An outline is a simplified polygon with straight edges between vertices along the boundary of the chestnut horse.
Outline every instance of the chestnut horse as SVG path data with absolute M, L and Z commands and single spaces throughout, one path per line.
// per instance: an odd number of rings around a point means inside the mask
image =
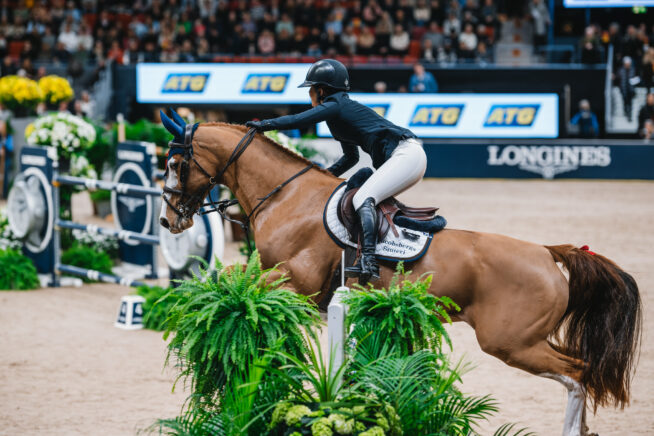
M 445 229 L 436 235 L 425 256 L 406 266 L 417 276 L 427 272 L 435 274 L 429 291 L 436 296 L 450 296 L 462 309 L 452 317 L 473 326 L 481 349 L 509 365 L 562 383 L 568 389 L 568 401 L 563 435 L 586 435 L 585 417 L 586 399 L 594 407 L 610 405 L 623 407 L 629 402 L 631 377 L 640 337 L 641 310 L 639 292 L 634 279 L 606 257 L 568 245 L 544 246 L 494 234 Z M 187 137 L 193 156 L 175 154 L 168 160 L 165 198 L 159 222 L 173 233 L 180 233 L 192 225 L 192 216 L 210 186 L 209 176 L 223 176 L 210 182 L 224 184 L 230 189 L 246 213 L 250 214 L 262 198 L 307 166 L 310 162 L 257 133 L 249 147 L 234 159 L 235 146 L 247 132 L 244 126 L 219 123 L 199 124 Z M 341 250 L 329 237 L 323 226 L 323 209 L 328 198 L 342 180 L 319 168 L 314 167 L 293 180 L 263 203 L 251 217 L 251 225 L 263 265 L 266 269 L 280 263 L 279 270 L 290 278 L 286 285 L 298 292 L 317 295 L 316 301 L 325 297 L 334 271 L 341 259 Z M 162 120 L 177 142 L 184 143 L 184 127 L 175 113 L 173 122 L 163 114 Z M 382 261 L 379 286 L 386 286 L 394 272 L 394 264 Z M 569 271 L 569 282 L 556 263 L 560 263 Z

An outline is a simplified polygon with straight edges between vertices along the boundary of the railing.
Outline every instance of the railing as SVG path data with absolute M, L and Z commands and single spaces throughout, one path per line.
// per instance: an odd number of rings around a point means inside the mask
M 608 49 L 606 67 L 605 94 L 605 129 L 612 125 L 612 108 L 613 104 L 612 99 L 612 71 L 613 65 L 614 49 L 613 45 L 609 45 Z

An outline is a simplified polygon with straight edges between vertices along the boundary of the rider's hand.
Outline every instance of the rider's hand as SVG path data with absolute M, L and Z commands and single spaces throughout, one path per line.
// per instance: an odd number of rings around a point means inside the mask
M 263 131 L 267 130 L 263 122 L 261 121 L 249 121 L 245 123 L 246 127 L 257 129 L 255 130 L 259 131 Z

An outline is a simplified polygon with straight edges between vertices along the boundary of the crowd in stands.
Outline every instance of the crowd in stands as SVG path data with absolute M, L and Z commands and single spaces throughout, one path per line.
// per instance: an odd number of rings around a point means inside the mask
M 495 2 L 491 0 L 359 0 L 137 0 L 133 3 L 97 0 L 30 0 L 1 0 L 0 5 L 0 52 L 2 75 L 20 68 L 30 72 L 35 61 L 66 63 L 73 61 L 84 64 L 112 61 L 122 64 L 141 62 L 202 62 L 215 60 L 217 54 L 269 57 L 280 56 L 387 56 L 448 62 L 491 60 L 492 47 L 500 29 Z

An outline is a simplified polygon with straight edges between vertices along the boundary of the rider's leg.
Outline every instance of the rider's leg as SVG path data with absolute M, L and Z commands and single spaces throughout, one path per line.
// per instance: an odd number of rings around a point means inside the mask
M 370 177 L 361 187 L 353 199 L 354 209 L 358 210 L 366 199 L 372 197 L 377 204 L 389 197 L 396 195 L 408 189 L 420 181 L 425 173 L 427 161 L 425 153 L 420 143 L 415 138 L 401 141 L 388 160 L 373 173 Z
M 426 156 L 421 144 L 416 140 L 410 139 L 401 142 L 391 156 L 362 186 L 353 199 L 353 204 L 358 215 L 362 230 L 362 255 L 358 264 L 351 268 L 346 269 L 349 274 L 359 274 L 361 283 L 365 284 L 371 279 L 376 280 L 379 275 L 379 269 L 375 255 L 377 232 L 375 205 L 389 197 L 404 191 L 421 180 L 426 169 Z

